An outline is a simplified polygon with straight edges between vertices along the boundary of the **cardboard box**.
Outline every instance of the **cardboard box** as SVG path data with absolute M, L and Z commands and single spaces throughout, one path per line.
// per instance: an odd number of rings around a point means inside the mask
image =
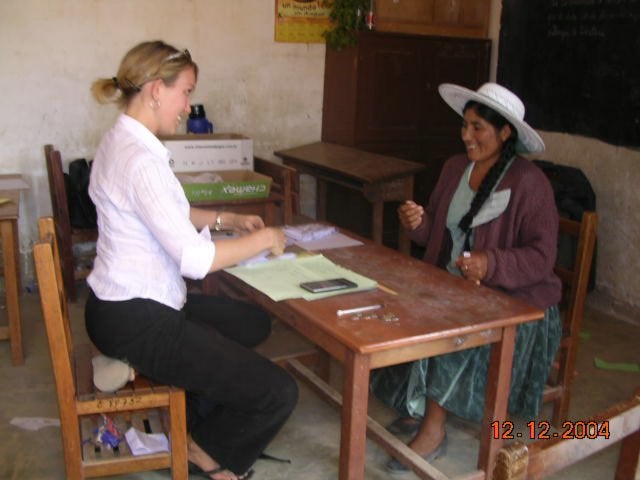
M 238 134 L 228 134 L 219 133 L 215 134 L 192 134 L 167 136 L 159 138 L 171 153 L 171 166 L 174 172 L 193 172 L 239 170 L 253 170 L 253 143 L 251 139 Z
M 188 200 L 194 202 L 215 200 L 222 201 L 264 198 L 269 197 L 272 178 L 249 170 L 236 170 L 234 171 L 204 172 L 180 172 L 176 174 L 183 187 Z M 214 177 L 222 178 L 222 182 L 216 182 Z

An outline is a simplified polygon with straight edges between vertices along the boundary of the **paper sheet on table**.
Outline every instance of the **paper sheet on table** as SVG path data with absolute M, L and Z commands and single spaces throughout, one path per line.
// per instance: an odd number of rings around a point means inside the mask
M 270 250 L 264 250 L 255 256 L 240 262 L 238 262 L 237 266 L 247 266 L 270 261 L 284 260 L 295 259 L 297 255 L 293 252 L 289 253 L 284 253 L 278 256 L 273 256 Z
M 283 228 L 286 237 L 298 242 L 306 242 L 320 239 L 334 234 L 337 230 L 335 226 L 318 223 L 307 223 L 309 224 L 295 225 L 285 225 Z
M 329 236 L 319 239 L 310 241 L 302 242 L 301 241 L 295 242 L 295 244 L 306 250 L 312 251 L 321 250 L 325 250 L 335 248 L 341 248 L 361 245 L 364 243 L 341 233 L 337 232 Z
M 136 456 L 169 451 L 169 444 L 166 435 L 162 433 L 154 434 L 148 434 L 131 427 L 125 434 L 126 441 L 133 455 Z
M 303 298 L 307 300 L 312 300 L 324 298 L 331 296 L 373 289 L 377 286 L 377 282 L 338 265 L 332 262 L 322 255 L 299 256 L 295 259 L 274 261 L 246 266 L 234 267 L 224 270 L 237 277 L 276 301 L 295 298 Z M 332 278 L 345 278 L 357 284 L 357 288 L 348 289 L 323 293 L 311 293 L 298 286 L 303 282 L 326 280 Z
M 12 201 L 10 200 L 12 199 L 4 197 L 0 197 L 0 205 L 3 205 Z

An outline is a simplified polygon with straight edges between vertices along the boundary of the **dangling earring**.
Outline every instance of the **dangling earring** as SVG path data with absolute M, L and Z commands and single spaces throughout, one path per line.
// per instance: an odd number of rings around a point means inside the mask
M 160 107 L 160 103 L 158 100 L 154 99 L 149 104 L 150 108 L 153 110 L 158 110 Z

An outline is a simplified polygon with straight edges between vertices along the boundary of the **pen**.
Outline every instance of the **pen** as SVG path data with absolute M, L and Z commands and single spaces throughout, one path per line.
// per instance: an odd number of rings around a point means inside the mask
M 348 309 L 341 309 L 337 310 L 337 316 L 341 316 L 358 313 L 383 308 L 383 304 L 373 304 L 375 305 L 371 305 L 359 307 Z

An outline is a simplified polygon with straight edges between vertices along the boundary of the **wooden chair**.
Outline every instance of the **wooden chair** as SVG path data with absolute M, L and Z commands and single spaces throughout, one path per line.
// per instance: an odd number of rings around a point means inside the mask
M 297 170 L 291 167 L 264 159 L 258 157 L 254 157 L 254 170 L 259 173 L 272 177 L 272 183 L 271 190 L 281 195 L 282 199 L 280 203 L 281 213 L 281 224 L 293 224 L 293 216 L 300 213 L 300 195 L 299 176 Z
M 552 423 L 559 427 L 567 417 L 571 396 L 571 385 L 574 373 L 580 332 L 584 311 L 584 304 L 588 286 L 590 270 L 592 263 L 598 219 L 597 213 L 585 211 L 580 222 L 564 218 L 560 218 L 559 236 L 566 235 L 573 239 L 577 240 L 574 259 L 572 266 L 556 265 L 555 272 L 563 282 L 563 299 L 562 306 L 563 332 L 557 358 L 558 369 L 545 388 L 543 395 L 543 402 L 553 402 Z
M 571 434 L 574 438 L 562 438 L 540 439 L 528 445 L 518 441 L 500 449 L 497 455 L 492 480 L 536 480 L 545 478 L 618 442 L 622 442 L 615 474 L 615 480 L 634 480 L 640 472 L 640 388 L 632 399 L 618 404 L 583 422 L 576 422 Z M 566 428 L 561 430 L 566 434 L 570 430 Z M 578 425 L 584 424 L 586 429 Z
M 77 300 L 76 280 L 85 279 L 88 275 L 91 269 L 79 268 L 81 257 L 76 258 L 73 253 L 73 246 L 80 243 L 96 241 L 98 234 L 97 229 L 78 229 L 71 226 L 62 162 L 60 152 L 51 145 L 45 145 L 44 149 L 47 169 L 53 216 L 55 223 L 55 228 L 60 252 L 65 289 L 68 299 L 73 302 Z
M 33 248 L 36 271 L 55 382 L 59 408 L 64 456 L 67 478 L 73 480 L 141 471 L 171 468 L 173 480 L 183 480 L 187 478 L 187 444 L 185 394 L 183 390 L 174 387 L 158 385 L 140 376 L 115 393 L 98 392 L 93 385 L 91 344 L 77 345 L 73 342 L 61 272 L 54 223 L 52 217 L 44 217 L 39 220 L 40 240 Z M 92 440 L 95 428 L 100 424 L 102 414 L 108 415 L 123 434 L 131 426 L 148 433 L 164 431 L 170 440 L 171 448 L 170 453 L 160 453 L 133 457 L 124 438 L 116 449 L 95 446 Z

